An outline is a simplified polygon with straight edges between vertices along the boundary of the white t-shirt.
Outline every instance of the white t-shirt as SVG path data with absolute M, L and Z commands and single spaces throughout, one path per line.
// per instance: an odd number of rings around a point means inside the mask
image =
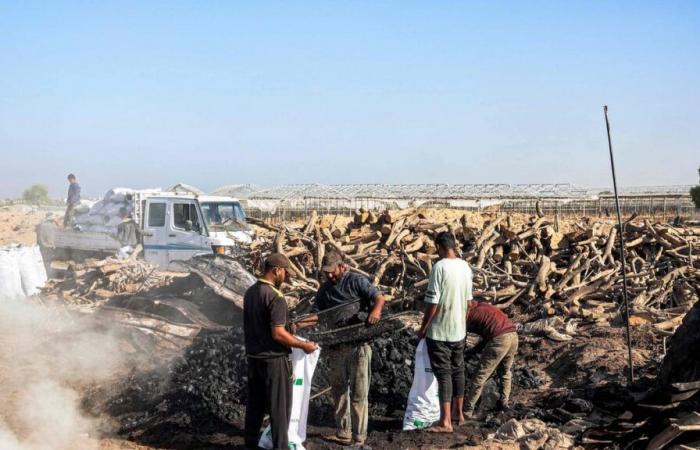
M 454 342 L 462 340 L 466 337 L 466 317 L 468 301 L 473 299 L 472 290 L 472 271 L 467 262 L 459 258 L 443 258 L 434 265 L 430 274 L 430 279 L 425 298 L 426 303 L 439 305 L 439 310 L 427 328 L 426 337 L 437 341 Z

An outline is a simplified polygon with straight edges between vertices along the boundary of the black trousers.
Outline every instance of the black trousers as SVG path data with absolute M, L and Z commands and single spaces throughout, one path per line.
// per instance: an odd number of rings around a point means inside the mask
M 454 342 L 438 341 L 426 338 L 426 342 L 431 364 L 432 371 L 438 382 L 439 396 L 441 403 L 449 402 L 455 397 L 460 397 L 464 396 L 465 385 L 464 358 L 465 340 Z
M 288 427 L 291 414 L 292 392 L 291 363 L 288 357 L 282 356 L 273 358 L 265 359 L 248 358 L 248 399 L 246 407 L 245 428 L 244 434 L 246 447 L 256 449 L 260 436 L 260 431 L 265 413 L 269 413 L 270 418 L 273 446 L 274 450 L 288 450 Z

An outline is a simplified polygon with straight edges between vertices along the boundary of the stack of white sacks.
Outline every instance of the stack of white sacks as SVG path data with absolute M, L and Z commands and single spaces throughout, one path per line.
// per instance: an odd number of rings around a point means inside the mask
M 37 294 L 41 288 L 46 284 L 47 276 L 42 257 L 38 246 L 9 246 L 7 247 L 0 247 L 0 300 L 12 299 L 16 299 Z
M 133 210 L 133 190 L 126 188 L 115 188 L 108 191 L 105 195 L 103 199 L 95 203 L 84 201 L 75 209 L 75 226 L 81 231 L 113 234 L 117 234 L 117 227 L 121 221 L 119 214 L 121 208 L 125 207 L 130 215 Z

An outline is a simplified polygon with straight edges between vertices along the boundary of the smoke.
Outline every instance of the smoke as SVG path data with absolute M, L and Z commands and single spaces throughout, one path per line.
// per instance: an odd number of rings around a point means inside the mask
M 28 300 L 0 301 L 0 409 L 0 450 L 41 450 L 96 449 L 97 420 L 82 414 L 80 407 L 80 389 L 95 383 L 107 380 L 129 364 L 114 334 L 99 327 L 88 317 L 69 313 L 65 308 L 52 308 L 33 305 Z

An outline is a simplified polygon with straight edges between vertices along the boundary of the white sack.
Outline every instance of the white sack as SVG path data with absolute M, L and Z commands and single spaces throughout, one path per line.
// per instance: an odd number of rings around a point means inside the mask
M 110 202 L 108 203 L 104 203 L 95 208 L 91 209 L 88 215 L 95 216 L 103 216 L 118 217 L 121 208 L 126 208 L 128 213 L 132 213 L 133 207 L 130 202 L 122 202 L 114 203 Z
M 415 357 L 414 379 L 409 393 L 403 425 L 403 430 L 409 430 L 422 429 L 428 427 L 433 423 L 439 420 L 440 416 L 440 409 L 438 383 L 432 371 L 426 343 L 422 338 L 417 347 Z
M 107 203 L 103 200 L 100 200 L 93 204 L 93 205 L 90 209 L 89 214 L 92 215 L 101 215 L 102 213 L 102 209 L 105 205 Z
M 298 348 L 293 348 L 291 357 L 293 369 L 294 378 L 292 390 L 292 404 L 290 421 L 288 431 L 288 439 L 290 446 L 298 450 L 305 450 L 302 444 L 306 439 L 308 408 L 312 379 L 320 354 L 320 348 L 309 354 Z M 269 425 L 264 431 L 257 446 L 267 449 L 273 449 L 271 430 Z
M 7 299 L 16 299 L 24 296 L 24 292 L 22 288 L 22 280 L 20 272 L 20 267 L 16 250 L 12 249 L 8 250 L 2 249 L 0 252 L 0 300 Z
M 105 194 L 104 199 L 107 202 L 119 203 L 125 201 L 128 195 L 133 195 L 134 190 L 129 188 L 112 188 Z
M 94 204 L 95 203 L 89 200 L 81 200 L 78 205 L 74 207 L 74 212 L 77 214 L 85 214 L 89 212 Z
M 24 247 L 18 249 L 19 267 L 23 291 L 26 296 L 34 295 L 38 293 L 40 288 L 45 285 L 47 278 L 42 256 L 38 246 Z

